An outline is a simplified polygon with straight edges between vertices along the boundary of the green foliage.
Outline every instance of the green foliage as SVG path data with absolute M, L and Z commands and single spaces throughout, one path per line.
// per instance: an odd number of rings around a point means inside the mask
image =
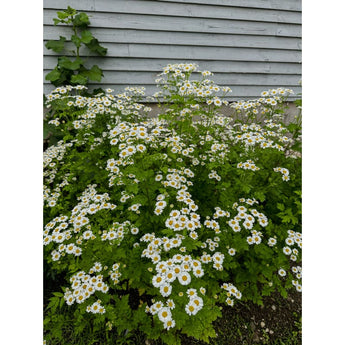
M 292 91 L 283 89 L 269 90 L 258 100 L 229 104 L 216 94 L 230 92 L 228 88 L 220 88 L 208 79 L 210 72 L 202 71 L 198 80 L 191 80 L 192 72 L 197 72 L 197 66 L 188 63 L 166 67 L 159 82 L 163 92 L 155 94 L 163 109 L 158 118 L 147 118 L 149 108 L 139 103 L 144 91 L 138 88 L 126 88 L 124 93 L 113 96 L 110 89 L 93 97 L 77 94 L 85 88 L 81 86 L 60 87 L 46 97 L 46 106 L 56 109 L 47 125 L 57 127 L 63 138 L 44 152 L 44 248 L 46 267 L 66 278 L 57 285 L 62 287 L 51 298 L 47 308 L 45 326 L 46 340 L 61 344 L 62 331 L 68 334 L 63 315 L 68 319 L 74 335 L 91 333 L 90 341 L 128 343 L 138 330 L 149 339 L 159 339 L 167 344 L 179 344 L 181 333 L 206 342 L 216 336 L 212 323 L 221 316 L 221 305 L 232 305 L 239 300 L 263 304 L 263 298 L 278 290 L 283 297 L 291 287 L 301 291 L 301 153 L 291 147 L 299 148 L 298 121 L 293 128 L 283 124 L 281 117 L 284 113 L 286 96 Z M 233 118 L 225 117 L 219 111 L 221 104 L 232 107 Z
M 70 38 L 70 42 L 72 42 L 76 49 L 71 50 L 68 42 L 66 42 L 66 37 L 60 36 L 59 40 L 49 40 L 46 44 L 46 48 L 52 50 L 57 53 L 61 53 L 65 51 L 71 52 L 74 58 L 65 56 L 59 57 L 57 65 L 51 72 L 46 75 L 46 80 L 49 80 L 54 86 L 73 85 L 87 85 L 91 81 L 95 81 L 100 82 L 103 75 L 102 71 L 96 64 L 89 69 L 85 67 L 86 60 L 80 56 L 80 49 L 83 45 L 91 52 L 95 53 L 101 56 L 105 56 L 107 52 L 107 48 L 102 47 L 97 40 L 87 28 L 90 23 L 88 15 L 85 13 L 79 13 L 74 9 L 68 7 L 65 11 L 57 12 L 58 18 L 54 18 L 54 25 L 63 24 L 71 27 L 73 33 Z

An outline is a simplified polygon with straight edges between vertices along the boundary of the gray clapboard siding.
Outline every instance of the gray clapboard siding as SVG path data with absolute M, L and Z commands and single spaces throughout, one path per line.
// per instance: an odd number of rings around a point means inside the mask
M 251 36 L 239 35 L 213 34 L 188 33 L 184 32 L 177 32 L 172 35 L 167 36 L 166 32 L 162 31 L 137 30 L 129 29 L 126 30 L 116 29 L 116 42 L 123 43 L 159 44 L 163 42 L 167 44 L 202 46 L 207 42 L 208 46 L 237 47 L 260 48 L 267 48 L 289 50 L 301 50 L 302 40 L 297 37 L 284 37 L 249 35 Z M 91 31 L 98 40 L 104 43 L 112 43 L 114 40 L 114 30 L 107 28 L 95 28 Z M 44 40 L 52 40 L 56 39 L 56 28 L 52 26 L 46 26 L 44 33 Z M 65 27 L 61 27 L 58 34 L 67 38 L 70 34 L 70 29 Z
M 203 60 L 193 60 L 193 62 L 199 65 L 202 70 L 208 69 L 216 74 L 221 73 L 256 73 L 265 75 L 270 74 L 289 75 L 291 74 L 300 75 L 300 64 L 298 63 L 261 62 L 233 61 L 229 60 L 225 61 Z M 131 58 L 117 58 L 104 57 L 100 58 L 87 59 L 85 66 L 89 68 L 94 64 L 101 65 L 104 71 L 114 71 L 112 70 L 133 72 L 138 71 L 149 71 L 157 73 L 161 73 L 162 69 L 169 64 L 181 63 L 181 59 L 171 59 Z M 44 60 L 44 69 L 49 70 L 53 69 L 56 64 L 56 56 L 46 56 Z
M 174 35 L 168 35 L 163 31 L 141 30 L 129 29 L 125 30 L 121 29 L 116 29 L 116 42 L 123 43 L 159 44 L 163 42 L 172 45 L 191 45 L 204 46 L 206 41 L 208 46 L 237 47 L 262 48 L 267 48 L 289 50 L 301 50 L 301 39 L 297 38 L 253 35 L 248 36 L 244 35 L 237 35 L 198 33 L 175 32 Z M 109 28 L 93 28 L 92 32 L 102 43 L 112 43 L 114 40 L 114 31 Z M 46 26 L 44 33 L 44 40 L 52 40 L 56 39 L 56 28 L 53 26 Z M 70 29 L 66 27 L 61 27 L 59 31 L 59 35 L 69 38 L 70 33 Z
M 174 32 L 176 31 L 181 32 L 219 33 L 234 34 L 263 35 L 295 37 L 301 37 L 301 25 L 295 24 L 261 22 L 221 19 L 206 19 L 200 18 L 165 16 L 163 19 L 161 16 L 149 15 L 109 13 L 96 13 L 92 13 L 92 19 L 90 27 L 103 27 L 115 29 L 119 29 L 123 28 L 130 29 L 155 30 Z M 44 17 L 44 24 L 51 24 L 56 16 L 56 10 L 46 10 L 46 14 Z M 89 11 L 84 12 L 91 15 Z
M 217 6 L 239 6 L 248 8 L 252 7 L 253 8 L 261 8 L 286 10 L 293 11 L 301 11 L 301 0 L 288 0 L 284 1 L 278 0 L 215 0 L 211 1 L 207 0 L 159 0 L 165 2 L 186 3 L 197 4 L 201 5 L 202 4 L 208 4 L 212 3 L 212 5 Z
M 268 9 L 301 12 L 301 0 L 289 0 L 285 1 L 279 0 L 157 0 L 152 2 L 158 7 L 159 7 L 166 3 L 182 4 L 186 6 L 189 4 L 217 7 L 239 7 L 261 9 Z M 82 0 L 84 1 L 76 0 L 44 0 L 44 8 L 52 8 L 57 9 L 66 8 L 70 6 L 79 10 L 84 10 L 88 9 L 94 11 L 109 11 L 108 8 L 113 8 L 114 4 L 119 3 L 121 0 Z M 137 0 L 122 0 L 132 4 Z
M 188 60 L 198 59 L 198 57 L 202 56 L 204 60 L 221 60 L 228 61 L 230 56 L 232 60 L 239 61 L 254 61 L 291 62 L 298 62 L 301 60 L 301 56 L 300 52 L 291 50 L 285 51 L 269 49 L 234 48 L 222 47 L 185 46 L 169 45 L 151 45 L 149 50 L 146 44 L 126 44 L 108 43 L 107 46 L 108 49 L 107 54 L 108 57 L 134 57 L 157 58 L 170 58 Z M 81 46 L 80 53 L 81 56 L 88 56 L 89 51 L 85 48 Z M 44 47 L 44 54 L 47 55 L 58 55 L 50 50 L 49 50 Z M 89 56 L 98 56 L 94 53 L 91 53 Z M 73 46 L 66 44 L 67 47 L 73 48 Z
M 53 22 L 57 12 L 70 6 L 89 15 L 91 22 L 90 30 L 108 50 L 107 56 L 103 58 L 90 55 L 87 59 L 86 66 L 90 67 L 95 64 L 102 68 L 105 76 L 100 83 L 90 83 L 90 89 L 97 87 L 109 87 L 120 93 L 127 86 L 146 86 L 148 96 L 157 91 L 154 81 L 164 66 L 170 63 L 196 62 L 201 70 L 210 70 L 216 74 L 211 78 L 219 85 L 232 87 L 233 91 L 229 100 L 253 98 L 257 98 L 262 90 L 281 86 L 294 89 L 296 94 L 302 90 L 298 82 L 301 78 L 301 0 L 174 0 L 159 0 L 155 1 L 141 0 L 44 0 L 44 42 L 63 36 L 69 38 L 71 34 L 69 28 L 59 25 L 54 27 Z M 59 55 L 44 48 L 44 76 L 55 67 Z M 49 92 L 55 87 L 45 81 L 44 92 Z M 88 55 L 89 52 L 81 50 L 81 55 Z
M 297 12 L 290 12 L 277 10 L 275 11 L 263 9 L 236 7 L 217 7 L 209 5 L 202 6 L 194 4 L 186 4 L 182 7 L 177 7 L 175 3 L 156 1 L 134 0 L 119 0 L 115 1 L 99 0 L 93 5 L 93 11 L 118 13 L 137 14 L 186 17 L 205 18 L 233 19 L 249 21 L 278 22 L 301 24 L 301 18 Z M 75 1 L 61 0 L 56 4 L 49 7 L 53 9 L 60 8 L 62 6 L 67 7 L 68 5 L 77 7 L 80 1 Z

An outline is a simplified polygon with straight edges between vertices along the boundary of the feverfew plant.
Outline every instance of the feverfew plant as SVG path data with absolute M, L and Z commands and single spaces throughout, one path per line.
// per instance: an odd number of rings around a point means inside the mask
M 46 265 L 66 278 L 60 289 L 53 297 L 49 307 L 56 315 L 59 305 L 61 315 L 74 311 L 72 321 L 77 335 L 92 326 L 92 330 L 102 330 L 104 337 L 118 339 L 140 329 L 148 339 L 159 339 L 168 344 L 180 344 L 180 333 L 205 341 L 217 336 L 211 323 L 221 316 L 222 306 L 231 306 L 238 301 L 252 301 L 262 305 L 262 297 L 277 290 L 285 297 L 289 289 L 301 290 L 301 177 L 300 128 L 296 123 L 291 131 L 282 120 L 284 102 L 292 90 L 281 89 L 264 91 L 258 100 L 230 104 L 223 98 L 232 89 L 218 86 L 210 79 L 211 71 L 199 71 L 196 64 L 175 64 L 165 67 L 157 82 L 161 90 L 154 95 L 163 109 L 157 118 L 148 118 L 150 109 L 138 101 L 145 91 L 140 88 L 127 88 L 123 94 L 113 95 L 112 89 L 91 98 L 72 94 L 78 86 L 57 89 L 47 96 L 47 106 L 57 101 L 63 102 L 73 115 L 64 119 L 54 118 L 51 123 L 65 132 L 65 138 L 44 152 L 44 197 L 45 217 L 44 240 Z M 46 339 L 52 343 L 63 339 L 58 330 L 63 322 L 50 312 L 46 319 Z M 233 118 L 220 114 L 221 104 L 233 108 Z

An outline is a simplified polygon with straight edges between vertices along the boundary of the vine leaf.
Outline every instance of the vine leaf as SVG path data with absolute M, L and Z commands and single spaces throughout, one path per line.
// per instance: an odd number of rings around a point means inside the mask
M 87 76 L 90 80 L 92 80 L 100 82 L 103 74 L 102 75 L 102 70 L 96 65 L 95 65 L 89 70 L 87 70 L 83 72 L 83 75 Z
M 50 49 L 57 53 L 61 52 L 64 48 L 64 44 L 66 40 L 66 38 L 62 36 L 61 35 L 59 40 L 49 40 L 45 45 L 47 49 Z
M 92 51 L 102 56 L 106 55 L 108 49 L 101 46 L 100 47 L 99 41 L 97 39 L 93 38 L 90 42 L 85 45 Z
M 80 13 L 76 15 L 73 21 L 73 24 L 78 27 L 85 27 L 90 24 L 89 18 L 87 14 L 85 13 Z
M 55 69 L 51 71 L 51 72 L 46 75 L 45 79 L 53 82 L 54 81 L 58 80 L 60 78 L 61 74 L 56 67 Z
M 86 30 L 84 30 L 81 34 L 81 42 L 83 42 L 85 44 L 89 44 L 94 38 L 90 31 Z
M 82 59 L 78 57 L 73 61 L 66 57 L 61 57 L 57 60 L 59 61 L 59 66 L 71 70 L 79 70 L 83 63 L 83 61 Z
M 87 84 L 88 80 L 88 78 L 87 77 L 80 74 L 76 74 L 78 75 L 73 75 L 71 78 L 71 82 L 75 84 L 78 84 L 83 85 Z

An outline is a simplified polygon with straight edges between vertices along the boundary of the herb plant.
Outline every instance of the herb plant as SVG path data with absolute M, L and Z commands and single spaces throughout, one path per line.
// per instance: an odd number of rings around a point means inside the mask
M 63 120 L 57 116 L 49 122 L 64 132 L 64 138 L 44 152 L 44 242 L 45 264 L 50 270 L 64 277 L 49 303 L 45 320 L 45 338 L 48 344 L 63 344 L 62 327 L 73 327 L 76 335 L 87 331 L 94 337 L 101 332 L 105 337 L 102 343 L 119 343 L 139 329 L 149 339 L 160 339 L 167 344 L 180 344 L 181 333 L 207 342 L 216 335 L 212 323 L 222 315 L 222 306 L 249 301 L 262 305 L 262 297 L 278 291 L 285 297 L 289 289 L 301 290 L 301 152 L 300 121 L 292 127 L 283 125 L 284 102 L 292 90 L 279 88 L 266 91 L 257 100 L 228 103 L 223 97 L 232 89 L 218 86 L 210 79 L 211 71 L 199 71 L 196 64 L 176 64 L 165 67 L 157 82 L 162 90 L 154 95 L 163 109 L 157 118 L 149 117 L 149 108 L 138 101 L 144 96 L 144 88 L 126 88 L 122 94 L 113 95 L 110 89 L 93 97 L 87 97 L 76 94 L 83 86 L 60 87 L 47 96 L 47 106 L 59 102 L 65 104 L 67 116 Z M 223 116 L 219 110 L 221 105 L 232 107 L 233 117 Z

